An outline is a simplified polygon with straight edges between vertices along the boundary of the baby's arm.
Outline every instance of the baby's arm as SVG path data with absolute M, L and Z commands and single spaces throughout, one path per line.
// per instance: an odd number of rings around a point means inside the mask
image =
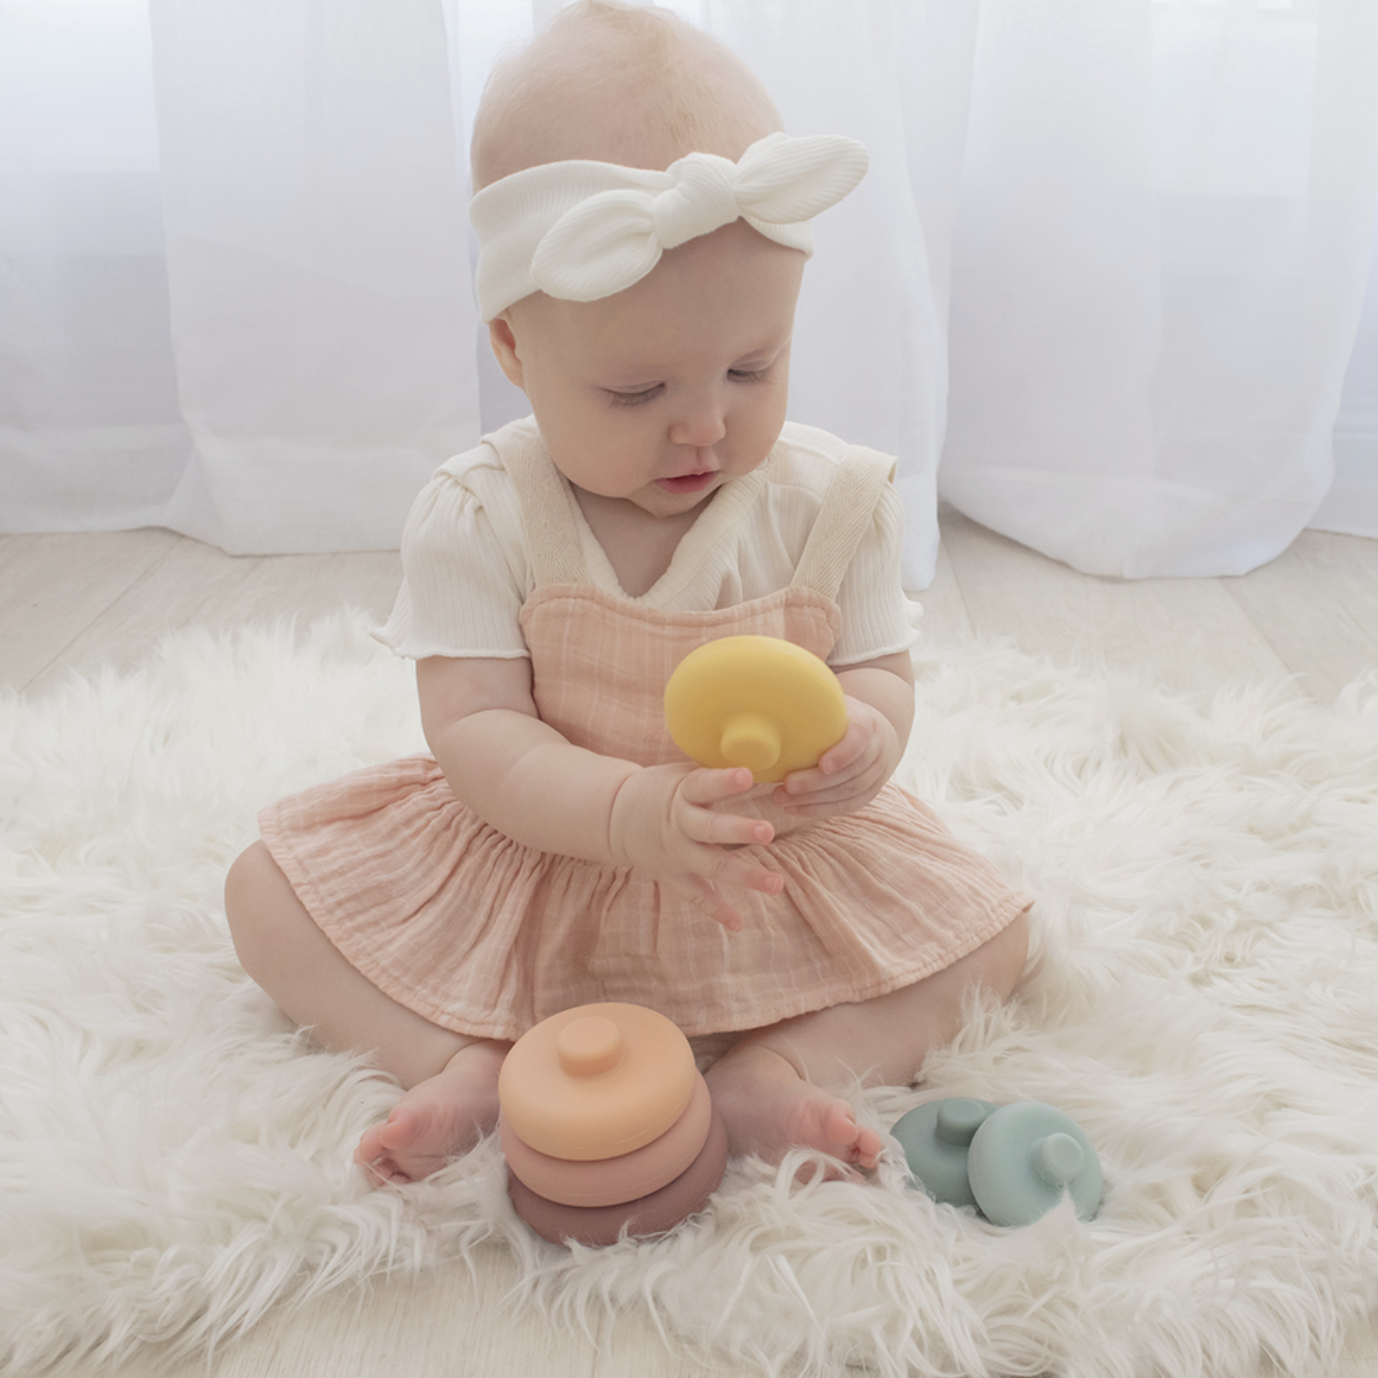
M 429 744 L 455 795 L 495 829 L 535 849 L 613 865 L 636 865 L 732 931 L 741 928 L 741 916 L 725 896 L 733 886 L 778 894 L 783 879 L 744 852 L 724 850 L 724 844 L 769 843 L 774 833 L 768 822 L 713 810 L 709 806 L 751 788 L 751 772 L 673 765 L 650 767 L 578 748 L 539 718 L 532 694 L 531 664 L 527 658 L 432 658 L 418 661 L 417 676 L 423 726 Z
M 907 743 L 914 712 L 914 678 L 912 660 L 908 652 L 899 652 L 843 668 L 837 676 L 847 698 L 848 729 L 842 740 L 822 756 L 816 768 L 793 773 L 775 789 L 774 800 L 787 813 L 802 818 L 818 818 L 854 812 L 875 797 L 898 765 Z

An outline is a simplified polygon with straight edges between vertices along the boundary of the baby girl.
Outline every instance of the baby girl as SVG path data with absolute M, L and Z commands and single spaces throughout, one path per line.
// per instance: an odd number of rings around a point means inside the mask
M 655 1007 L 691 1035 L 731 1035 L 706 1076 L 734 1152 L 778 1161 L 794 1145 L 821 1150 L 854 1171 L 874 1166 L 883 1143 L 838 1091 L 848 1083 L 907 1084 L 930 1049 L 953 1036 L 972 993 L 1007 998 L 1025 962 L 1027 900 L 891 780 L 913 718 L 913 612 L 900 584 L 901 511 L 887 458 L 786 419 L 790 343 L 812 219 L 847 194 L 866 172 L 865 151 L 844 137 L 789 138 L 761 83 L 723 46 L 663 11 L 588 0 L 569 9 L 490 79 L 473 140 L 479 301 L 501 369 L 528 397 L 532 413 L 442 466 L 417 501 L 403 537 L 404 585 L 380 639 L 414 662 L 428 754 L 356 773 L 265 809 L 259 840 L 231 868 L 225 900 L 241 963 L 286 1012 L 330 1047 L 365 1052 L 405 1089 L 387 1120 L 365 1131 L 355 1157 L 383 1180 L 430 1174 L 496 1123 L 498 1070 L 512 1041 L 541 1018 L 579 1003 L 621 999 Z M 785 637 L 827 660 L 847 697 L 848 731 L 812 768 L 760 787 L 745 769 L 700 769 L 674 748 L 661 717 L 661 693 L 677 661 L 703 641 L 743 632 Z

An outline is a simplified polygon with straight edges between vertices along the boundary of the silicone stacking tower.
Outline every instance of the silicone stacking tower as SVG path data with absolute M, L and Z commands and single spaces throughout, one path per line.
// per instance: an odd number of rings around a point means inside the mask
M 500 1135 L 508 1166 L 508 1192 L 519 1215 L 541 1236 L 555 1243 L 611 1244 L 624 1234 L 637 1238 L 663 1233 L 701 1208 L 721 1181 L 727 1158 L 727 1138 L 685 1036 L 670 1020 L 642 1006 L 605 1002 L 567 1010 L 535 1025 L 510 1049 L 499 1077 Z

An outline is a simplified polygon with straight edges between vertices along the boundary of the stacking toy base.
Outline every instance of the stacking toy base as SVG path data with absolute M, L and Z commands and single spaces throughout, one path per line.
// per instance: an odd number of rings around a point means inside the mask
M 600 1248 L 617 1242 L 625 1225 L 631 1238 L 643 1238 L 665 1233 L 702 1208 L 721 1182 L 728 1156 L 727 1132 L 720 1115 L 714 1110 L 705 1146 L 687 1170 L 659 1189 L 629 1202 L 599 1207 L 570 1206 L 548 1200 L 534 1192 L 508 1168 L 507 1190 L 516 1211 L 539 1236 L 559 1245 L 571 1241 Z

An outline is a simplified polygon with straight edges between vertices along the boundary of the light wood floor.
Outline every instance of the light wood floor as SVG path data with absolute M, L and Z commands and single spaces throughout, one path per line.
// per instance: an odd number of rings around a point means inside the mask
M 929 643 L 940 644 L 969 635 L 1009 637 L 1023 649 L 1065 662 L 1101 662 L 1134 670 L 1173 690 L 1201 693 L 1242 677 L 1292 675 L 1304 691 L 1326 705 L 1358 674 L 1378 668 L 1378 541 L 1307 531 L 1279 560 L 1243 578 L 1122 582 L 1082 576 L 946 511 L 942 517 L 943 549 L 936 581 L 923 597 Z M 38 695 L 66 675 L 108 662 L 128 666 L 168 630 L 293 615 L 306 620 L 348 603 L 382 617 L 390 607 L 400 576 L 396 554 L 234 558 L 163 530 L 85 535 L 0 535 L 0 684 Z M 515 1314 L 503 1301 L 516 1276 L 507 1255 L 495 1247 L 478 1261 L 477 1280 L 462 1268 L 327 1297 L 298 1314 L 273 1317 L 207 1362 L 167 1366 L 151 1353 L 105 1375 L 123 1378 L 477 1378 L 745 1378 L 756 1371 L 703 1363 L 686 1353 L 667 1350 L 649 1320 L 633 1313 L 608 1322 L 594 1339 L 552 1332 L 541 1320 Z M 1378 1378 L 1378 1332 L 1360 1325 L 1337 1378 Z

